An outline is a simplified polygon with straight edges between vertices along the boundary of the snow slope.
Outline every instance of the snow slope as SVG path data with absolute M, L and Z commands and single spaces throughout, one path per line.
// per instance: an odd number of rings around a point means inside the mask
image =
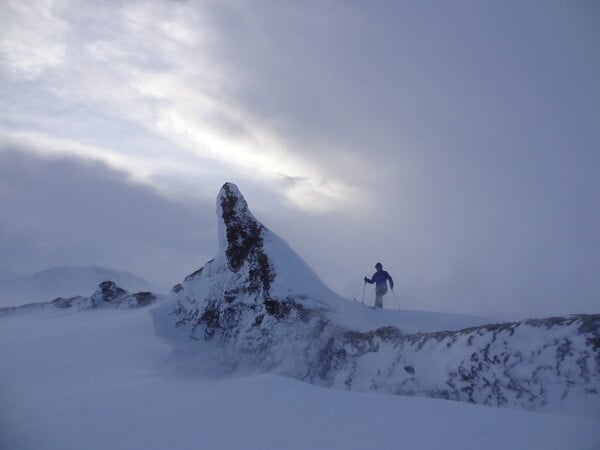
M 583 408 L 594 415 L 600 412 L 600 315 L 547 318 L 500 324 L 487 324 L 482 319 L 406 311 L 397 312 L 366 309 L 331 292 L 286 243 L 257 220 L 249 210 L 247 203 L 235 185 L 226 183 L 217 197 L 217 215 L 219 223 L 219 251 L 215 259 L 174 287 L 172 297 L 153 311 L 156 331 L 173 345 L 178 369 L 207 376 L 244 375 L 269 373 L 283 375 L 322 386 L 358 391 L 442 398 L 496 406 L 564 411 Z
M 600 445 L 600 421 L 596 418 L 542 414 L 422 398 L 365 394 L 328 389 L 273 375 L 213 380 L 180 377 L 169 364 L 172 354 L 170 346 L 156 338 L 147 308 L 130 310 L 98 309 L 81 312 L 48 310 L 0 317 L 0 448 L 15 450 L 85 450 L 243 449 L 307 449 L 348 450 L 405 448 L 416 450 L 523 449 L 532 450 L 597 449 Z
M 84 295 L 95 290 L 102 281 L 110 280 L 129 291 L 154 291 L 158 289 L 147 281 L 129 273 L 100 267 L 88 266 L 63 266 L 51 268 L 31 275 L 17 277 L 0 282 L 0 306 L 14 306 L 28 303 L 46 301 L 59 297 L 70 297 L 78 295 Z

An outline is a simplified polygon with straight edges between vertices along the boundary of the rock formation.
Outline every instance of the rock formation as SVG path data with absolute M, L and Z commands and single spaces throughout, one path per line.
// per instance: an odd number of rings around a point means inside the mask
M 600 315 L 581 315 L 472 326 L 460 329 L 413 332 L 391 325 L 369 329 L 356 326 L 357 317 L 387 314 L 386 311 L 372 311 L 341 298 L 327 288 L 314 273 L 286 243 L 254 218 L 245 200 L 235 185 L 228 183 L 223 186 L 217 198 L 217 214 L 219 222 L 219 252 L 215 258 L 174 287 L 171 298 L 152 310 L 157 333 L 170 340 L 178 353 L 191 351 L 198 364 L 211 367 L 224 374 L 276 373 L 320 385 L 358 391 L 375 391 L 393 394 L 427 396 L 491 405 L 533 409 L 548 405 L 558 405 L 567 400 L 600 402 Z M 193 348 L 202 348 L 203 352 L 194 353 Z
M 0 308 L 0 316 L 16 313 L 39 310 L 66 309 L 73 309 L 79 311 L 103 308 L 111 308 L 128 309 L 148 306 L 157 302 L 160 298 L 156 294 L 149 292 L 145 292 L 129 293 L 115 284 L 113 281 L 102 281 L 98 289 L 90 297 L 76 296 L 66 298 L 60 297 L 48 302 L 31 303 L 19 306 Z

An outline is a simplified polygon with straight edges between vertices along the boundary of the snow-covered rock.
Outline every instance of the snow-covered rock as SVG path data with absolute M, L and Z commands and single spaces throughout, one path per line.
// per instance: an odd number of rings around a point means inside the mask
M 129 273 L 95 266 L 60 266 L 41 271 L 31 275 L 17 277 L 0 281 L 0 306 L 10 306 L 33 302 L 39 302 L 58 297 L 70 297 L 78 295 L 84 295 L 94 289 L 100 283 L 106 280 L 111 280 L 129 291 L 151 291 L 156 292 L 157 288 L 144 279 Z
M 570 402 L 600 403 L 600 315 L 579 315 L 500 324 L 486 324 L 471 318 L 459 318 L 453 322 L 446 317 L 407 311 L 397 312 L 367 309 L 332 292 L 285 242 L 253 217 L 245 200 L 235 185 L 226 183 L 217 196 L 217 214 L 219 222 L 219 252 L 215 258 L 174 287 L 170 299 L 152 310 L 157 334 L 169 339 L 182 360 L 187 354 L 185 366 L 197 372 L 224 374 L 277 373 L 320 385 L 352 390 L 435 397 L 491 405 L 531 409 L 543 407 L 558 408 Z
M 99 285 L 97 290 L 89 297 L 78 296 L 68 297 L 60 297 L 48 302 L 31 303 L 23 305 L 0 308 L 0 317 L 10 314 L 27 312 L 31 311 L 54 310 L 64 310 L 71 309 L 75 311 L 81 311 L 104 308 L 123 309 L 127 309 L 143 307 L 151 305 L 160 300 L 161 296 L 148 291 L 130 293 L 118 286 L 112 281 L 103 281 Z

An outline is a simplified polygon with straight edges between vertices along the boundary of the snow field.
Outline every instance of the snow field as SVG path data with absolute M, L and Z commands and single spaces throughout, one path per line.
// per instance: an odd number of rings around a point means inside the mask
M 0 449 L 74 449 L 277 449 L 463 449 L 561 449 L 592 450 L 600 447 L 600 421 L 594 418 L 533 413 L 503 408 L 493 408 L 448 401 L 351 392 L 323 388 L 272 375 L 254 376 L 234 379 L 204 380 L 185 378 L 174 372 L 171 347 L 157 339 L 148 309 L 132 310 L 100 310 L 77 313 L 44 311 L 0 318 Z

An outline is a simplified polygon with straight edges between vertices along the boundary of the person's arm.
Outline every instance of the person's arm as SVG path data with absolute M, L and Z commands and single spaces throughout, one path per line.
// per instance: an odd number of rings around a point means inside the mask
M 364 282 L 366 283 L 373 284 L 374 282 L 374 280 L 370 279 L 369 278 L 365 276 L 364 278 Z
M 386 272 L 387 276 L 390 286 L 390 287 L 393 291 L 394 287 L 394 283 L 392 278 L 389 274 L 389 273 Z

